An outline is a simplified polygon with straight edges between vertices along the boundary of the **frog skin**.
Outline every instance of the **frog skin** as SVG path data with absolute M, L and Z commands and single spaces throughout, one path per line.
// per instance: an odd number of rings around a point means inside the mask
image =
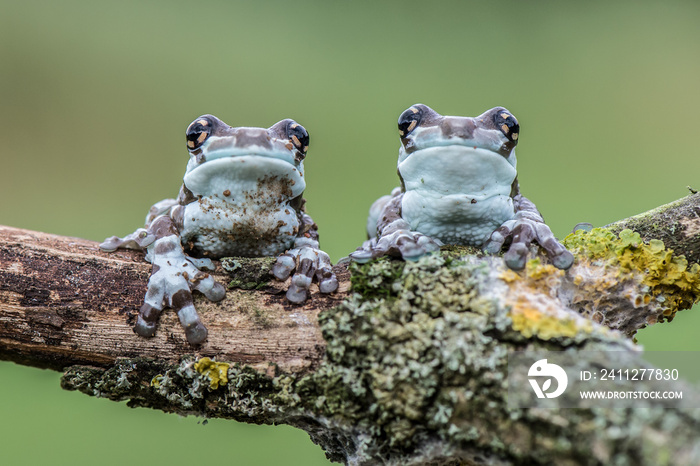
M 189 344 L 201 344 L 207 337 L 207 329 L 202 323 L 193 305 L 192 291 L 197 290 L 213 302 L 225 298 L 225 288 L 204 271 L 216 269 L 211 259 L 229 256 L 243 256 L 248 257 L 279 256 L 271 271 L 275 277 L 282 280 L 292 277 L 286 296 L 292 303 L 300 303 L 307 299 L 311 283 L 315 278 L 322 293 L 331 293 L 337 289 L 339 283 L 332 272 L 329 255 L 319 249 L 317 226 L 304 210 L 305 201 L 302 197 L 305 186 L 303 162 L 308 148 L 309 136 L 304 127 L 290 119 L 283 120 L 267 129 L 247 127 L 232 128 L 214 116 L 203 115 L 190 124 L 185 134 L 190 157 L 178 198 L 163 200 L 152 206 L 146 218 L 146 226 L 123 238 L 115 236 L 106 239 L 100 246 L 103 251 L 112 252 L 119 248 L 146 250 L 146 259 L 153 264 L 147 291 L 134 328 L 137 334 L 148 338 L 155 335 L 158 317 L 165 306 L 173 308 L 177 313 Z
M 556 267 L 566 270 L 573 264 L 573 256 L 555 237 L 532 202 L 520 194 L 517 178 L 515 149 L 520 131 L 518 121 L 509 111 L 502 107 L 493 108 L 476 117 L 442 116 L 426 105 L 415 104 L 402 113 L 398 122 L 401 143 L 397 168 L 402 186 L 372 204 L 367 225 L 369 239 L 349 257 L 360 263 L 385 255 L 415 260 L 445 244 L 479 246 L 489 253 L 498 253 L 504 245 L 510 245 L 503 257 L 508 267 L 515 270 L 524 268 L 531 243 L 536 242 L 544 249 Z

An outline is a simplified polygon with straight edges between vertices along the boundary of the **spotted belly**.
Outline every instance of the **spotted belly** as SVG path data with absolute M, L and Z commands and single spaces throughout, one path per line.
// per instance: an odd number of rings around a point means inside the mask
M 181 240 L 186 249 L 194 254 L 214 258 L 230 256 L 258 257 L 263 256 L 276 256 L 291 248 L 299 230 L 300 222 L 295 210 L 285 205 L 265 209 L 261 208 L 257 209 L 228 205 L 217 201 L 204 198 L 185 206 L 182 224 Z

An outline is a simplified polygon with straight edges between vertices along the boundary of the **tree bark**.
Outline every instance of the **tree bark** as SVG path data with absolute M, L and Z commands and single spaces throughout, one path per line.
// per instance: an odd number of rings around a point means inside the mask
M 210 334 L 202 346 L 188 346 L 174 312 L 163 312 L 155 338 L 139 338 L 131 329 L 146 290 L 150 267 L 139 252 L 102 253 L 94 242 L 0 226 L 0 358 L 64 371 L 63 387 L 177 413 L 230 418 L 256 423 L 286 423 L 305 429 L 332 460 L 355 464 L 393 463 L 398 464 L 547 464 L 617 464 L 700 463 L 700 415 L 676 410 L 583 407 L 573 410 L 519 410 L 507 407 L 507 355 L 520 350 L 617 350 L 636 358 L 629 337 L 646 324 L 668 320 L 700 297 L 700 195 L 695 195 L 566 241 L 578 259 L 567 273 L 551 267 L 544 256 L 530 262 L 524 272 L 506 271 L 501 259 L 467 248 L 450 247 L 415 264 L 383 259 L 367 265 L 335 266 L 341 288 L 332 297 L 315 292 L 301 307 L 284 301 L 285 284 L 258 278 L 253 290 L 230 289 L 222 303 L 211 303 L 198 296 L 194 303 Z M 214 276 L 225 285 L 232 279 L 220 267 Z M 257 263 L 241 267 L 242 274 L 261 267 Z
M 263 292 L 232 290 L 222 302 L 211 303 L 199 295 L 195 296 L 197 310 L 211 332 L 208 340 L 196 349 L 188 345 L 175 313 L 163 312 L 156 337 L 149 339 L 139 338 L 132 329 L 138 310 L 142 303 L 151 267 L 143 258 L 143 252 L 122 250 L 112 253 L 101 252 L 96 242 L 0 226 L 0 354 L 5 359 L 59 370 L 75 364 L 109 366 L 119 358 L 151 358 L 176 364 L 185 355 L 194 354 L 199 357 L 212 357 L 231 362 L 263 367 L 275 363 L 286 370 L 301 371 L 318 366 L 323 354 L 323 341 L 316 321 L 318 312 L 339 304 L 349 289 L 349 277 L 346 268 L 337 269 L 341 282 L 339 292 L 331 296 L 314 293 L 313 298 L 302 306 L 293 306 L 284 300 L 283 284 L 273 283 Z M 226 286 L 230 280 L 220 267 L 216 279 Z

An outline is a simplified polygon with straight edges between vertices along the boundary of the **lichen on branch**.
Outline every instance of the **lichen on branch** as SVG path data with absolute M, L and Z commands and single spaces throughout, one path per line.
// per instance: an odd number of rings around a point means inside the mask
M 599 228 L 587 233 L 579 231 L 565 238 L 565 244 L 578 255 L 580 263 L 599 273 L 599 281 L 618 281 L 617 289 L 609 291 L 628 299 L 630 304 L 636 309 L 645 308 L 648 325 L 672 319 L 677 311 L 690 308 L 697 301 L 700 294 L 700 266 L 696 263 L 689 265 L 685 256 L 677 256 L 660 240 L 654 239 L 644 242 L 639 233 L 627 229 L 623 230 L 617 235 L 608 229 Z M 630 316 L 635 312 L 617 308 Z
M 499 257 L 486 255 L 473 248 L 447 247 L 414 263 L 385 258 L 362 265 L 336 267 L 341 289 L 335 296 L 313 296 L 304 306 L 290 306 L 262 271 L 264 265 L 235 260 L 226 262 L 238 280 L 221 305 L 196 304 L 212 329 L 209 342 L 195 350 L 181 338 L 176 318 L 168 313 L 161 318 L 161 332 L 151 340 L 142 340 L 131 333 L 131 320 L 142 298 L 148 271 L 137 255 L 121 251 L 117 257 L 102 257 L 90 242 L 10 229 L 0 247 L 6 308 L 0 307 L 0 357 L 61 368 L 71 363 L 61 382 L 65 388 L 166 411 L 258 423 L 286 423 L 306 430 L 332 460 L 355 464 L 452 464 L 456 462 L 503 464 L 700 464 L 699 415 L 643 403 L 644 409 L 577 408 L 564 411 L 509 408 L 507 402 L 507 357 L 515 351 L 532 350 L 618 350 L 632 361 L 639 350 L 629 337 L 646 325 L 666 321 L 698 300 L 700 287 L 700 195 L 696 195 L 596 231 L 576 233 L 563 240 L 577 257 L 569 271 L 556 270 L 536 248 L 524 271 L 510 271 Z M 104 289 L 107 283 L 123 283 L 119 290 Z
M 307 430 L 332 460 L 364 465 L 387 461 L 397 464 L 422 464 L 429 461 L 526 462 L 537 464 L 559 461 L 613 463 L 645 449 L 651 437 L 634 433 L 643 424 L 657 430 L 663 421 L 681 414 L 627 410 L 614 415 L 613 410 L 597 409 L 572 410 L 566 422 L 546 411 L 509 409 L 507 402 L 507 356 L 512 351 L 529 349 L 631 351 L 634 345 L 626 337 L 563 306 L 555 287 L 565 290 L 564 272 L 533 259 L 526 271 L 517 274 L 504 268 L 499 258 L 463 256 L 450 249 L 411 263 L 384 258 L 364 265 L 351 265 L 353 287 L 351 297 L 339 306 L 320 313 L 319 320 L 326 346 L 325 358 L 316 370 L 301 377 L 272 368 L 266 373 L 233 364 L 227 371 L 227 385 L 213 383 L 221 378 L 214 362 L 189 359 L 154 376 L 155 388 L 130 396 L 133 406 L 176 404 L 182 412 L 270 423 L 285 422 Z M 63 385 L 94 393 L 95 382 L 86 387 L 79 369 L 66 374 Z M 682 421 L 700 428 L 699 418 Z M 601 446 L 591 458 L 590 444 Z M 605 429 L 617 429 L 620 435 L 610 436 Z M 677 448 L 683 449 L 680 436 L 676 435 Z M 517 315 L 529 320 L 524 325 Z M 115 386 L 99 380 L 103 386 Z

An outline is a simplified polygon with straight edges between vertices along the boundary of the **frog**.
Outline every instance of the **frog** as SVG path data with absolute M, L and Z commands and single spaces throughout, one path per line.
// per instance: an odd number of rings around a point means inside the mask
M 291 279 L 285 298 L 293 304 L 303 303 L 309 296 L 311 283 L 316 280 L 320 293 L 333 293 L 339 287 L 329 255 L 319 248 L 318 226 L 306 212 L 303 194 L 305 188 L 304 163 L 309 145 L 309 132 L 293 119 L 284 119 L 267 128 L 249 127 L 231 127 L 215 116 L 207 114 L 195 119 L 186 129 L 186 145 L 189 156 L 178 198 L 159 201 L 150 208 L 143 227 L 124 237 L 111 236 L 98 246 L 102 251 L 111 252 L 121 248 L 146 251 L 145 259 L 152 264 L 147 290 L 134 327 L 135 332 L 142 337 L 155 336 L 159 316 L 166 306 L 176 311 L 190 345 L 200 345 L 207 339 L 208 330 L 201 320 L 193 303 L 192 293 L 197 290 L 213 303 L 223 300 L 227 290 L 208 273 L 216 269 L 212 260 L 230 256 L 253 257 L 278 257 L 270 272 L 279 280 Z
M 443 116 L 425 104 L 415 104 L 402 112 L 398 120 L 400 143 L 397 169 L 401 185 L 372 204 L 367 222 L 368 239 L 348 257 L 360 264 L 384 255 L 415 261 L 447 244 L 474 246 L 494 255 L 508 247 L 502 258 L 509 269 L 520 270 L 524 268 L 533 242 L 539 244 L 556 268 L 569 269 L 575 258 L 556 238 L 533 202 L 521 194 L 517 175 L 515 148 L 519 141 L 520 125 L 514 115 L 504 107 L 495 107 L 475 117 Z

